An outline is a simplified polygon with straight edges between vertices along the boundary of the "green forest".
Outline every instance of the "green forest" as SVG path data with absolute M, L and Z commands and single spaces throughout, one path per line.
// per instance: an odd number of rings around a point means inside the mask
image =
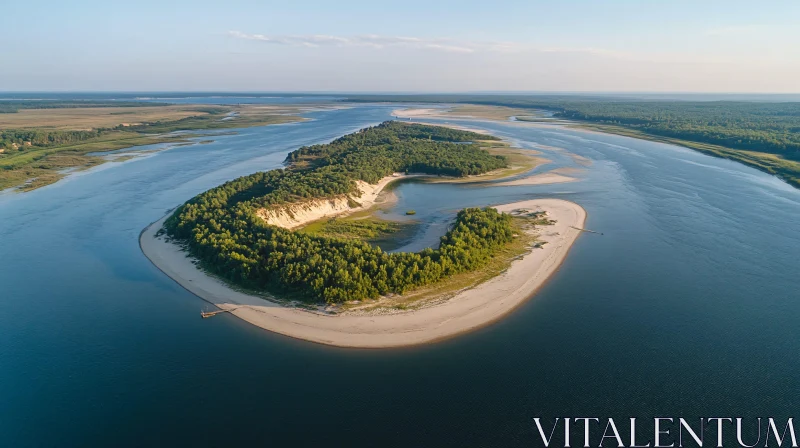
M 34 147 L 39 148 L 57 145 L 72 144 L 99 137 L 105 133 L 106 129 L 88 130 L 44 130 L 33 129 L 29 130 L 0 130 L 0 148 L 4 148 L 10 150 L 14 149 L 20 152 L 24 151 L 29 147 Z
M 737 149 L 752 150 L 780 154 L 791 159 L 800 160 L 800 104 L 794 103 L 683 102 L 649 102 L 633 103 L 596 102 L 592 103 L 566 103 L 559 105 L 555 117 L 627 126 L 653 134 L 715 144 Z
M 255 214 L 257 209 L 314 199 L 357 195 L 356 180 L 374 183 L 395 171 L 460 176 L 483 173 L 506 166 L 506 160 L 480 148 L 478 140 L 494 139 L 484 135 L 432 126 L 386 122 L 343 137 L 330 143 L 300 148 L 288 155 L 289 168 L 258 173 L 233 180 L 199 195 L 177 209 L 165 223 L 165 231 L 171 237 L 185 244 L 191 254 L 199 259 L 205 269 L 235 284 L 307 301 L 333 304 L 373 298 L 390 293 L 400 294 L 413 288 L 433 283 L 454 274 L 476 269 L 486 264 L 496 252 L 510 243 L 515 233 L 511 216 L 492 209 L 469 208 L 459 212 L 452 227 L 441 239 L 440 247 L 416 253 L 390 253 L 359 239 L 331 237 L 268 225 Z
M 606 126 L 605 130 L 619 133 L 617 127 L 641 133 L 625 135 L 664 137 L 668 142 L 679 144 L 711 155 L 732 159 L 778 176 L 800 188 L 800 103 L 791 102 L 639 100 L 628 98 L 550 95 L 418 95 L 379 96 L 362 95 L 347 99 L 359 102 L 385 101 L 461 103 L 502 106 L 538 110 L 551 111 L 554 117 Z

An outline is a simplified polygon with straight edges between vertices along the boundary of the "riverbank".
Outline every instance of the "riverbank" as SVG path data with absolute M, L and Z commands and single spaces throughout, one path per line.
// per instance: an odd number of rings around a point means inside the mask
M 587 122 L 574 122 L 567 127 L 584 132 L 606 134 L 612 134 L 644 140 L 684 147 L 715 157 L 732 160 L 775 176 L 796 188 L 800 188 L 800 161 L 787 159 L 778 154 L 748 150 L 735 149 L 713 144 L 657 135 L 626 127 Z
M 559 199 L 535 199 L 496 206 L 497 211 L 508 212 L 520 209 L 545 211 L 556 223 L 540 232 L 539 240 L 546 243 L 513 263 L 506 272 L 471 289 L 465 290 L 443 303 L 413 311 L 390 314 L 342 315 L 324 314 L 286 306 L 234 290 L 221 281 L 202 272 L 180 247 L 157 233 L 168 215 L 147 227 L 140 235 L 140 247 L 149 260 L 163 272 L 189 291 L 206 301 L 256 326 L 291 337 L 335 346 L 367 348 L 383 348 L 416 345 L 440 340 L 481 327 L 499 319 L 527 300 L 557 270 L 580 233 L 575 227 L 583 227 L 587 213 L 577 204 Z

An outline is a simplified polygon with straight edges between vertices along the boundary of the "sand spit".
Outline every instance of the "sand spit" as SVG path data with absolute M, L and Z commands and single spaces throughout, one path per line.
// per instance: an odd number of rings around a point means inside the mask
M 415 107 L 411 107 L 401 108 L 393 110 L 393 115 L 401 119 L 426 118 L 463 119 L 471 120 L 510 121 L 514 117 L 519 115 L 530 114 L 531 111 L 511 107 L 468 104 L 451 104 L 438 107 L 429 107 L 425 108 Z
M 483 129 L 460 125 L 453 124 L 448 122 L 442 122 L 432 123 L 420 121 L 404 121 L 404 123 L 425 125 L 428 126 L 433 126 L 444 127 L 453 129 L 458 130 L 471 132 L 479 134 L 490 135 L 488 131 Z
M 489 184 L 492 186 L 511 186 L 534 185 L 538 185 L 562 183 L 573 182 L 579 180 L 576 178 L 552 172 L 547 172 L 545 173 L 537 174 L 519 179 Z
M 412 311 L 386 315 L 329 315 L 283 306 L 256 296 L 235 291 L 221 281 L 201 271 L 179 246 L 156 234 L 167 217 L 163 218 L 147 227 L 140 236 L 140 246 L 145 255 L 163 272 L 192 293 L 222 309 L 231 310 L 231 314 L 261 328 L 292 337 L 335 346 L 369 348 L 401 347 L 426 343 L 446 338 L 478 328 L 499 319 L 527 300 L 557 270 L 581 232 L 573 227 L 583 227 L 586 215 L 582 207 L 574 203 L 557 199 L 537 199 L 496 206 L 499 211 L 510 212 L 515 210 L 546 211 L 549 217 L 557 221 L 553 226 L 545 227 L 539 238 L 548 243 L 515 261 L 506 272 L 474 288 L 463 291 L 444 303 Z
M 444 113 L 445 114 L 449 108 L 408 108 L 404 109 L 397 109 L 392 111 L 392 114 L 400 118 L 430 117 L 445 117 Z

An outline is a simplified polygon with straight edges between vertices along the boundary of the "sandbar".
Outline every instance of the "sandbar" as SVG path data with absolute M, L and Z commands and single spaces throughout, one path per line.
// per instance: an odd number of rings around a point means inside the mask
M 579 180 L 576 178 L 552 172 L 547 172 L 545 173 L 537 174 L 518 179 L 489 184 L 492 186 L 511 186 L 534 185 L 538 185 L 562 183 L 573 182 Z

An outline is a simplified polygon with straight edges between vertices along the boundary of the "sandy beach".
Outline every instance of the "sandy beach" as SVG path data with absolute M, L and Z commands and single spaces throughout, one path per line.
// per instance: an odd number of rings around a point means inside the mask
M 392 111 L 392 114 L 400 118 L 432 117 L 444 117 L 446 112 L 449 108 L 404 108 L 402 109 L 396 109 Z
M 465 290 L 443 303 L 417 310 L 386 315 L 328 315 L 285 306 L 254 296 L 235 291 L 221 281 L 199 270 L 180 247 L 156 235 L 167 216 L 147 227 L 140 236 L 140 246 L 145 255 L 163 272 L 185 288 L 206 301 L 258 327 L 292 337 L 334 346 L 368 348 L 400 347 L 421 344 L 443 339 L 478 328 L 499 319 L 527 300 L 558 268 L 581 232 L 573 227 L 583 227 L 586 217 L 584 209 L 577 204 L 559 199 L 537 199 L 495 206 L 499 211 L 508 212 L 520 209 L 546 211 L 550 219 L 557 220 L 556 224 L 542 228 L 539 239 L 547 244 L 514 261 L 506 272 L 471 289 Z
M 545 173 L 537 174 L 518 179 L 500 182 L 491 184 L 493 186 L 510 186 L 533 185 L 538 185 L 562 183 L 573 182 L 579 180 L 576 178 L 552 172 L 547 172 Z
M 531 115 L 530 111 L 511 107 L 467 104 L 453 104 L 449 105 L 441 105 L 441 107 L 430 107 L 426 108 L 416 107 L 412 107 L 400 108 L 393 110 L 392 114 L 397 117 L 402 119 L 427 118 L 434 118 L 471 120 L 509 121 L 512 117 L 520 115 Z

